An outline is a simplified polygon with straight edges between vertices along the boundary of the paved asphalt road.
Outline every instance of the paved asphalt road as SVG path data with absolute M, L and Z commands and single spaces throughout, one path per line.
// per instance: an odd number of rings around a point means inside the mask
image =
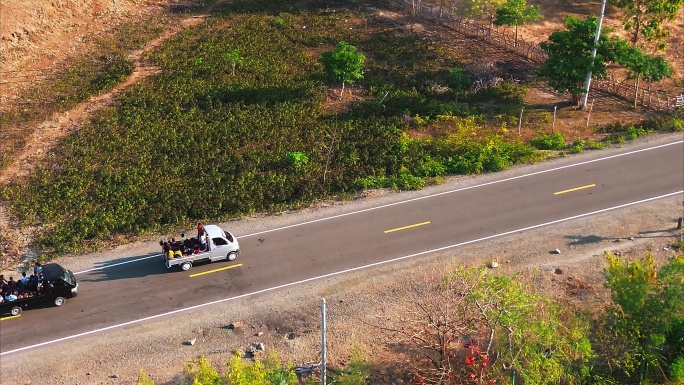
M 194 306 L 256 292 L 307 279 L 358 267 L 494 236 L 638 201 L 675 193 L 681 195 L 684 188 L 684 144 L 680 143 L 583 164 L 467 188 L 412 201 L 270 232 L 240 239 L 241 255 L 239 260 L 196 266 L 186 273 L 176 269 L 167 270 L 160 257 L 78 274 L 79 296 L 60 308 L 48 307 L 26 311 L 19 317 L 0 321 L 0 354 L 5 355 L 39 344 Z M 195 277 L 190 275 L 235 265 L 235 267 Z

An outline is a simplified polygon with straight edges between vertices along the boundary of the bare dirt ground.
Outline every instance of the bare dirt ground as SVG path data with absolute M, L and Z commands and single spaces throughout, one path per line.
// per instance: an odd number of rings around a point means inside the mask
M 173 318 L 150 321 L 49 345 L 0 358 L 1 384 L 132 384 L 142 367 L 159 383 L 178 384 L 185 363 L 202 355 L 223 366 L 233 350 L 244 350 L 249 343 L 262 342 L 269 348 L 276 348 L 282 358 L 298 363 L 317 361 L 319 349 L 319 301 L 323 296 L 328 300 L 330 362 L 334 367 L 346 361 L 353 341 L 364 349 L 387 383 L 391 383 L 395 365 L 402 359 L 374 327 L 384 319 L 398 317 L 403 306 L 407 306 L 397 294 L 404 290 L 409 280 L 421 279 L 450 263 L 478 265 L 498 258 L 502 267 L 496 271 L 507 274 L 519 271 L 528 276 L 541 275 L 536 281 L 540 290 L 563 301 L 571 301 L 601 308 L 607 302 L 607 294 L 602 287 L 603 252 L 616 250 L 629 257 L 641 256 L 645 250 L 652 250 L 660 260 L 673 253 L 663 248 L 677 239 L 676 220 L 683 212 L 681 196 L 571 221 L 544 230 L 530 231 L 432 256 L 292 287 L 286 290 L 196 310 Z M 174 2 L 81 0 L 32 1 L 6 0 L 0 4 L 2 55 L 0 71 L 1 103 L 11 103 L 16 89 L 40 78 L 63 63 L 63 59 L 83 49 L 86 34 L 106 33 L 108 28 L 124 19 L 162 10 L 162 6 Z M 125 86 L 139 80 L 155 71 L 140 61 L 142 51 L 131 54 L 138 68 L 128 81 L 111 92 L 81 104 L 74 109 L 39 123 L 26 148 L 16 156 L 16 162 L 0 174 L 0 181 L 5 183 L 30 168 L 57 140 L 77 128 L 98 108 L 111 102 Z M 311 209 L 279 216 L 246 218 L 230 225 L 238 235 L 263 228 L 423 194 L 490 179 L 486 174 L 478 177 L 452 178 L 442 185 L 411 193 L 369 192 L 367 197 L 350 202 L 324 202 Z M 632 111 L 625 102 L 606 96 L 597 101 L 592 114 L 592 124 L 636 120 L 643 117 L 643 111 Z M 581 14 L 591 11 L 585 2 L 547 2 L 547 7 L 557 3 L 540 25 L 527 26 L 522 35 L 547 36 L 549 31 L 558 28 L 568 10 Z M 134 249 L 156 250 L 155 241 L 141 241 L 94 255 L 64 258 L 61 262 L 77 271 L 96 262 L 129 256 Z M 33 229 L 14 229 L 0 205 L 0 234 L 13 241 L 13 260 L 4 261 L 4 271 L 32 254 L 26 253 Z M 592 134 L 585 128 L 586 114 L 568 109 L 559 114 L 556 128 L 581 138 Z M 541 85 L 530 90 L 528 104 L 545 104 L 550 109 L 568 99 Z M 652 136 L 624 146 L 645 146 L 683 138 L 681 134 Z M 150 49 L 178 30 L 203 20 L 190 17 L 145 48 Z M 473 40 L 452 35 L 453 47 L 473 47 Z M 414 20 L 411 29 L 431 31 L 437 26 Z M 620 150 L 615 148 L 571 158 L 595 157 Z M 671 47 L 682 46 L 681 33 L 676 33 Z M 535 165 L 506 171 L 516 173 L 543 166 Z M 674 49 L 674 58 L 681 62 L 682 49 Z M 190 346 L 182 342 L 197 337 L 197 344 Z M 396 21 L 403 16 L 385 12 Z M 239 324 L 235 330 L 225 328 L 230 323 Z M 549 254 L 555 248 L 561 249 L 561 255 Z M 554 162 L 569 162 L 569 157 Z

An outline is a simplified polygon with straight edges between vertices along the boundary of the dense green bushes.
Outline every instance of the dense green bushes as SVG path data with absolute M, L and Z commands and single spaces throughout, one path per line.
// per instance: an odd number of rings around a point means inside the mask
M 546 134 L 533 138 L 530 142 L 531 145 L 538 149 L 543 150 L 560 150 L 564 149 L 567 145 L 561 133 L 555 133 L 553 134 Z
M 636 261 L 627 261 L 615 255 L 607 253 L 608 266 L 605 271 L 607 279 L 606 285 L 611 291 L 612 305 L 606 309 L 606 315 L 602 323 L 598 341 L 603 349 L 604 358 L 620 377 L 640 383 L 668 383 L 684 383 L 684 372 L 681 367 L 684 360 L 684 279 L 684 256 L 675 256 L 661 267 L 657 268 L 652 254 L 648 254 Z
M 124 57 L 123 52 L 117 51 L 101 56 L 96 59 L 87 58 L 79 61 L 65 71 L 60 78 L 59 82 L 55 85 L 54 89 L 64 95 L 59 102 L 64 108 L 68 108 L 79 102 L 86 100 L 91 96 L 98 95 L 109 90 L 118 84 L 122 82 L 132 74 L 135 67 L 134 63 Z

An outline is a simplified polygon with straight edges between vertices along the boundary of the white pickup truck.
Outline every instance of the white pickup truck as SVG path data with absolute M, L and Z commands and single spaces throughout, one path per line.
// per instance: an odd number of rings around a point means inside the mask
M 187 271 L 195 264 L 201 262 L 211 262 L 223 260 L 234 261 L 239 256 L 239 244 L 237 238 L 227 231 L 216 225 L 205 225 L 204 229 L 207 235 L 207 250 L 197 252 L 197 249 L 187 253 L 175 253 L 174 258 L 170 258 L 166 251 L 162 250 L 162 256 L 168 269 L 174 266 L 180 266 L 180 270 Z M 183 245 L 180 241 L 176 245 Z

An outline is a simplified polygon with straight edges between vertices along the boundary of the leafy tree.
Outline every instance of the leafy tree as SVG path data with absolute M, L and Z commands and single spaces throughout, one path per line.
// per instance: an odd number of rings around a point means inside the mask
M 483 315 L 484 324 L 490 330 L 490 341 L 494 339 L 497 361 L 504 367 L 516 370 L 525 384 L 555 384 L 574 381 L 576 374 L 566 369 L 575 366 L 581 366 L 590 358 L 594 356 L 588 337 L 588 325 L 578 318 L 573 316 L 568 309 L 563 309 L 550 300 L 537 294 L 529 287 L 514 278 L 487 274 L 486 278 L 479 281 L 474 291 L 470 294 L 471 300 Z
M 453 68 L 450 73 L 451 76 L 448 83 L 451 87 L 456 95 L 456 102 L 458 102 L 458 95 L 470 88 L 471 82 L 468 76 L 462 68 Z
M 548 58 L 539 70 L 540 75 L 548 77 L 550 86 L 559 92 L 570 92 L 575 105 L 579 105 L 580 96 L 584 93 L 584 81 L 589 70 L 595 78 L 602 78 L 606 76 L 606 69 L 609 62 L 617 61 L 618 55 L 616 48 L 619 44 L 620 39 L 609 39 L 608 34 L 611 30 L 605 27 L 601 33 L 597 47 L 596 57 L 592 59 L 592 50 L 598 21 L 597 17 L 589 17 L 583 20 L 569 15 L 565 21 L 567 30 L 553 32 L 547 41 L 540 44 L 541 48 L 547 53 Z
M 604 332 L 602 336 L 610 346 L 611 353 L 609 357 L 610 364 L 616 366 L 623 371 L 626 376 L 637 379 L 641 384 L 651 379 L 663 379 L 670 370 L 678 376 L 684 351 L 684 340 L 681 329 L 684 318 L 684 256 L 673 257 L 660 269 L 656 268 L 653 255 L 649 253 L 640 260 L 629 262 L 611 253 L 606 253 L 608 267 L 604 270 L 607 279 L 606 286 L 610 289 L 614 306 L 608 308 L 608 317 L 604 325 Z
M 333 51 L 323 52 L 321 60 L 326 74 L 331 81 L 342 82 L 342 90 L 340 95 L 340 99 L 344 90 L 345 83 L 353 84 L 357 80 L 362 79 L 365 60 L 365 56 L 358 51 L 356 47 L 349 44 L 342 40 Z
M 611 0 L 611 3 L 621 9 L 623 13 L 622 21 L 624 27 L 630 34 L 630 41 L 636 46 L 641 36 L 645 37 L 647 41 L 656 42 L 660 50 L 665 49 L 666 45 L 664 39 L 669 35 L 669 31 L 662 26 L 665 21 L 674 21 L 684 0 Z
M 461 0 L 456 7 L 457 12 L 464 14 L 467 17 L 484 19 L 488 21 L 491 29 L 496 15 L 497 9 L 501 8 L 505 4 L 507 0 Z
M 226 53 L 225 53 L 223 57 L 231 64 L 231 75 L 234 76 L 235 74 L 236 67 L 243 62 L 243 58 L 240 55 L 239 50 L 235 49 L 234 49 Z
M 414 358 L 410 369 L 418 380 L 436 384 L 470 383 L 485 384 L 506 382 L 512 370 L 516 371 L 526 384 L 554 384 L 574 381 L 579 375 L 568 368 L 581 367 L 593 354 L 588 338 L 587 325 L 546 298 L 534 293 L 531 288 L 516 278 L 491 274 L 484 268 L 457 268 L 453 271 L 425 282 L 415 282 L 406 293 L 406 299 L 415 306 L 404 314 L 396 327 L 392 321 L 383 329 L 400 338 L 399 343 L 407 343 Z
M 629 69 L 631 78 L 635 79 L 635 87 L 634 106 L 636 109 L 639 86 L 639 82 L 642 78 L 650 82 L 657 82 L 662 80 L 663 78 L 672 76 L 672 71 L 668 62 L 661 56 L 655 57 L 647 55 L 639 48 L 635 46 L 631 46 L 622 48 L 620 55 L 619 63 L 623 65 Z
M 527 6 L 526 0 L 507 0 L 506 4 L 497 10 L 492 24 L 499 26 L 504 25 L 511 26 L 515 26 L 515 44 L 517 47 L 518 33 L 518 26 L 526 24 L 529 21 L 536 21 L 542 19 L 543 17 L 538 6 Z

